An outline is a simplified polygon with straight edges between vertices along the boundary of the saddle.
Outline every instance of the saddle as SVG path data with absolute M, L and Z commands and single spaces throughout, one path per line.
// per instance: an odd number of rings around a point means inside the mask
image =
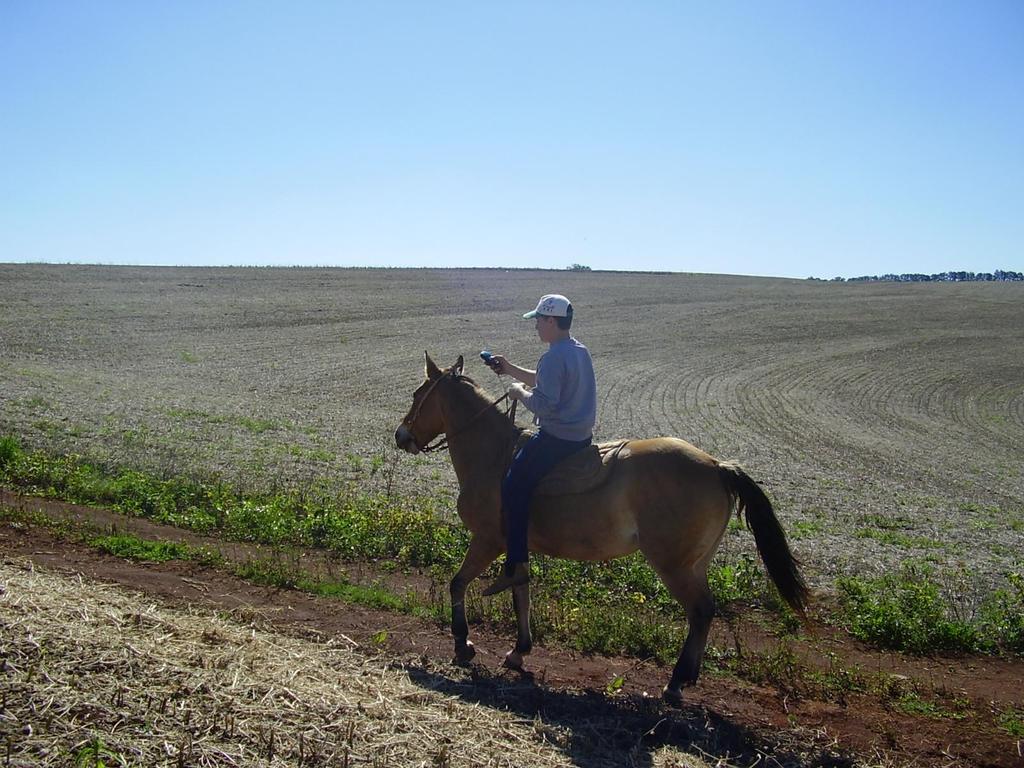
M 594 444 L 570 456 L 555 466 L 540 482 L 533 495 L 557 496 L 583 493 L 604 484 L 608 479 L 619 457 L 629 440 L 620 440 L 614 442 Z M 520 445 L 531 437 L 531 433 L 525 433 L 520 439 Z

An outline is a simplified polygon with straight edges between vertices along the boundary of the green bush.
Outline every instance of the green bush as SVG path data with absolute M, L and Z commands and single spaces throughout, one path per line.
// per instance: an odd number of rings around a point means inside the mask
M 112 535 L 93 539 L 90 543 L 96 547 L 115 556 L 131 560 L 154 562 L 165 562 L 171 560 L 184 560 L 190 558 L 190 551 L 187 546 L 176 542 L 162 541 L 149 541 L 130 535 Z
M 931 579 L 931 570 L 916 563 L 905 563 L 898 574 L 890 574 L 876 579 L 842 578 L 837 581 L 852 634 L 859 638 L 885 648 L 920 653 L 935 651 L 973 651 L 979 647 L 980 641 L 976 628 L 966 622 L 949 618 L 937 584 Z
M 980 612 L 981 631 L 988 644 L 1016 653 L 1024 653 L 1024 574 L 1012 573 L 1007 576 L 1008 588 L 997 590 L 983 603 Z
M 774 595 L 763 570 L 756 561 L 752 554 L 743 553 L 733 562 L 711 567 L 708 572 L 709 585 L 716 600 L 720 605 L 736 601 L 772 603 Z
M 614 596 L 578 600 L 566 596 L 563 583 L 553 584 L 545 583 L 536 590 L 532 622 L 535 639 L 542 642 L 548 634 L 557 637 L 583 653 L 628 654 L 644 658 L 652 658 L 662 663 L 674 663 L 685 638 L 685 626 L 681 620 L 683 613 L 678 609 L 678 620 L 671 620 L 639 598 L 639 593 L 630 601 Z
M 14 436 L 6 435 L 0 437 L 0 472 L 4 472 L 18 461 L 21 455 L 21 449 L 19 441 Z

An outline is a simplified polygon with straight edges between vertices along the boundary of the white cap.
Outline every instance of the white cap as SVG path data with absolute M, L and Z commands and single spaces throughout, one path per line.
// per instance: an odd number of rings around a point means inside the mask
M 549 294 L 542 296 L 535 310 L 524 314 L 523 318 L 528 319 L 540 316 L 567 317 L 570 303 L 565 296 L 557 294 Z

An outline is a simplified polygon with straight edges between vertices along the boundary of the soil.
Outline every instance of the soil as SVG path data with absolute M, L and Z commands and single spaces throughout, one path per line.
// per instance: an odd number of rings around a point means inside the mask
M 810 764 L 1023 766 L 1022 742 L 998 726 L 998 713 L 1023 706 L 1024 660 L 989 657 L 912 657 L 870 649 L 821 622 L 810 620 L 794 650 L 801 659 L 827 670 L 831 653 L 835 666 L 888 677 L 893 690 L 917 690 L 925 700 L 937 702 L 945 716 L 910 715 L 895 707 L 896 696 L 850 693 L 831 699 L 808 692 L 754 684 L 728 674 L 705 674 L 696 688 L 687 690 L 683 712 L 674 714 L 657 701 L 670 670 L 653 663 L 630 658 L 591 656 L 549 644 L 535 647 L 525 675 L 504 670 L 501 662 L 513 639 L 507 627 L 478 625 L 471 628 L 477 649 L 472 690 L 431 673 L 430 685 L 487 706 L 520 711 L 526 716 L 582 717 L 600 727 L 601 718 L 637 718 L 637 727 L 652 726 L 644 738 L 701 742 L 694 729 L 717 729 L 724 737 L 713 742 L 733 752 L 717 756 L 728 760 L 743 752 L 756 756 L 755 745 L 804 743 L 801 761 Z M 22 523 L 0 526 L 0 548 L 4 553 L 30 559 L 34 564 L 130 587 L 164 602 L 249 612 L 282 633 L 348 638 L 369 652 L 385 652 L 399 659 L 424 659 L 423 669 L 435 670 L 451 658 L 451 641 L 446 629 L 431 621 L 353 605 L 296 591 L 257 586 L 217 569 L 178 560 L 160 564 L 130 562 L 60 538 L 48 529 Z M 5 493 L 0 494 L 0 504 L 135 533 L 140 536 L 215 546 L 233 559 L 246 557 L 245 547 L 101 510 Z M 729 622 L 717 621 L 713 643 L 728 648 L 731 625 L 748 652 L 781 644 L 754 616 L 733 616 Z M 368 581 L 386 575 L 371 564 L 360 564 L 359 571 Z M 409 585 L 429 580 L 424 575 L 389 574 Z M 620 677 L 625 682 L 613 692 L 609 685 Z

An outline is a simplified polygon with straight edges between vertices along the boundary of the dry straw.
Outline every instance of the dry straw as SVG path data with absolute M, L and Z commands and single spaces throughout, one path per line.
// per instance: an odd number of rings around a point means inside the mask
M 157 606 L 138 593 L 32 567 L 27 561 L 7 559 L 0 566 L 0 765 L 19 766 L 479 766 L 576 766 L 566 729 L 443 694 L 415 682 L 401 666 L 359 650 L 348 639 L 314 640 L 275 634 L 237 616 L 216 615 L 204 609 Z M 640 755 L 639 765 L 705 766 L 699 758 L 667 747 Z M 623 765 L 634 761 L 621 753 L 588 756 L 585 765 Z

